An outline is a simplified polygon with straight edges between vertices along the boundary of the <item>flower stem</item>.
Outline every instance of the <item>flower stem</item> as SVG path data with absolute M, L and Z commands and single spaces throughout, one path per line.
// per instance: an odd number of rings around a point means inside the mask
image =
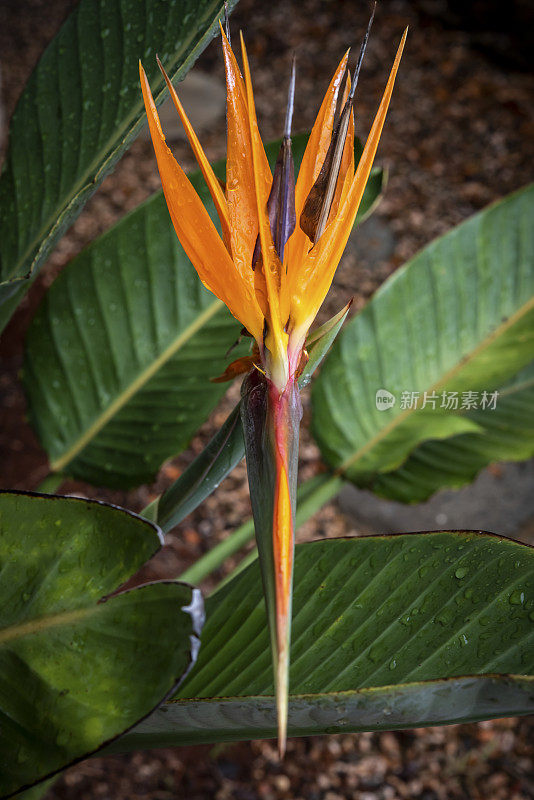
M 60 472 L 50 472 L 35 489 L 34 491 L 39 493 L 52 494 L 61 486 L 65 479 L 64 475 Z

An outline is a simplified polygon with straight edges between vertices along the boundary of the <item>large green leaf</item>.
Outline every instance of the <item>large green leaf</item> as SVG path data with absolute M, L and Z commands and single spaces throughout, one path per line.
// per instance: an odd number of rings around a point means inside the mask
M 223 305 L 204 289 L 178 241 L 171 224 L 161 191 L 117 224 L 71 262 L 52 285 L 36 315 L 28 333 L 24 371 L 24 378 L 31 420 L 50 459 L 52 469 L 97 484 L 127 487 L 151 481 L 164 459 L 179 453 L 212 410 L 226 388 L 208 380 L 223 371 L 225 354 L 239 334 L 240 327 Z M 213 217 L 215 210 L 199 172 L 190 177 Z M 308 137 L 300 134 L 293 139 L 296 166 L 300 163 Z M 275 142 L 267 146 L 268 157 L 273 164 L 280 144 Z M 215 166 L 219 175 L 224 176 L 224 162 Z
M 478 721 L 497 717 L 530 714 L 534 711 L 533 694 L 534 679 L 530 677 L 503 675 L 480 675 L 363 689 L 356 691 L 290 694 L 288 737 L 380 730 L 390 730 Z M 227 741 L 236 741 L 276 737 L 274 701 L 272 697 L 254 696 L 188 700 L 168 703 L 132 732 L 110 747 L 107 752 L 123 752 L 131 750 Z
M 127 0 L 81 0 L 44 53 L 21 97 L 11 122 L 9 147 L 0 183 L 0 282 L 7 285 L 0 288 L 0 316 L 3 326 L 26 287 L 22 282 L 39 268 L 61 236 L 137 134 L 144 120 L 143 102 L 139 85 L 138 60 L 142 58 L 157 101 L 163 96 L 163 80 L 155 63 L 155 53 L 159 54 L 172 78 L 182 78 L 217 31 L 217 21 L 224 9 L 221 0 L 149 0 L 145 4 Z M 230 9 L 236 4 L 233 0 L 227 4 Z
M 201 285 L 169 222 L 164 199 L 160 193 L 131 214 L 80 254 L 60 275 L 42 303 L 28 333 L 24 377 L 32 422 L 50 458 L 52 469 L 98 484 L 126 487 L 150 481 L 164 460 L 182 450 L 224 393 L 224 386 L 209 383 L 209 378 L 220 373 L 225 353 L 238 336 L 239 326 L 222 304 Z
M 445 532 L 324 540 L 296 547 L 290 687 L 289 726 L 290 735 L 421 726 L 533 712 L 534 549 L 494 535 L 471 532 Z M 198 661 L 174 699 L 114 745 L 115 751 L 154 746 L 274 736 L 276 728 L 267 626 L 257 561 L 206 601 L 207 618 Z
M 107 598 L 161 547 L 159 531 L 149 523 L 121 509 L 86 500 L 17 493 L 0 493 L 0 796 L 5 797 L 53 773 L 109 742 L 150 712 L 176 685 L 195 660 L 204 606 L 198 590 L 176 582 L 153 583 Z
M 371 485 L 373 491 L 386 497 L 404 502 L 421 502 L 442 487 L 457 488 L 471 481 L 479 471 L 493 461 L 514 461 L 528 459 L 534 455 L 534 363 L 523 370 L 510 382 L 499 390 L 494 409 L 468 411 L 465 415 L 479 424 L 480 431 L 454 436 L 446 440 L 425 442 L 414 450 L 403 465 L 397 471 L 378 475 Z
M 359 315 L 348 324 L 338 339 L 312 392 L 313 432 L 329 465 L 359 485 L 373 485 L 378 475 L 397 469 L 417 445 L 427 440 L 445 439 L 460 434 L 483 432 L 490 409 L 471 416 L 441 408 L 443 392 L 459 392 L 460 406 L 466 392 L 478 392 L 479 403 L 483 392 L 499 388 L 531 360 L 534 344 L 534 184 L 480 213 L 425 248 L 419 255 L 392 276 Z M 376 393 L 385 388 L 397 398 L 394 406 L 381 411 L 377 408 Z M 419 392 L 419 407 L 402 408 L 402 392 Z M 425 393 L 435 398 L 436 408 L 421 408 Z

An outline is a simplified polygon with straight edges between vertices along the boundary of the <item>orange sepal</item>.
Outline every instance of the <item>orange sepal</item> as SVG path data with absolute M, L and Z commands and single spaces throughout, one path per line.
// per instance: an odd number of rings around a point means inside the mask
M 175 107 L 179 115 L 197 162 L 201 170 L 211 195 L 221 223 L 224 241 L 229 243 L 230 229 L 227 204 L 224 192 L 217 177 L 216 177 L 210 164 L 172 84 L 157 55 L 156 60 L 164 78 Z
M 208 213 L 186 175 L 174 158 L 166 143 L 148 81 L 140 62 L 140 78 L 148 121 L 165 197 L 173 225 L 181 244 L 206 287 L 225 303 L 231 312 L 258 341 L 262 342 L 263 326 L 263 316 L 256 301 L 251 271 L 249 281 L 244 280 L 238 272 Z
M 319 241 L 310 252 L 300 267 L 292 286 L 291 309 L 291 330 L 297 339 L 304 335 L 317 313 L 327 293 L 354 223 L 364 190 L 371 170 L 390 101 L 407 34 L 407 29 L 403 34 L 383 96 L 357 168 L 344 202 L 337 214 L 329 223 Z
M 227 135 L 226 194 L 231 232 L 231 245 L 233 258 L 240 271 L 251 270 L 252 258 L 258 232 L 258 227 L 251 142 L 249 130 L 246 89 L 234 54 L 221 25 L 221 35 L 225 65 L 227 92 Z M 265 176 L 266 192 L 270 189 L 271 175 L 264 149 L 262 145 L 258 152 L 261 163 L 261 174 Z

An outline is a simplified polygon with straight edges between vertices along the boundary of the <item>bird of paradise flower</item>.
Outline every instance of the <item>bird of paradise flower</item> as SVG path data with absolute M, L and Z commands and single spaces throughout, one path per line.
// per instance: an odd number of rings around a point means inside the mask
M 170 81 L 158 59 L 158 63 L 212 197 L 221 225 L 221 236 L 192 185 L 167 146 L 146 75 L 140 62 L 140 79 L 150 131 L 168 209 L 179 240 L 205 286 L 223 301 L 253 340 L 252 354 L 229 365 L 223 379 L 245 372 L 241 404 L 250 492 L 270 632 L 278 724 L 279 753 L 284 754 L 287 734 L 291 613 L 298 444 L 301 409 L 298 379 L 307 359 L 306 346 L 308 331 L 327 294 L 356 217 L 380 139 L 407 33 L 403 34 L 386 87 L 360 159 L 355 169 L 353 97 L 371 24 L 371 17 L 352 82 L 347 70 L 348 52 L 343 56 L 328 87 L 307 144 L 295 184 L 291 150 L 291 125 L 295 84 L 295 68 L 293 63 L 284 136 L 273 176 L 259 133 L 246 46 L 241 34 L 243 74 L 221 25 L 227 89 L 227 144 L 226 185 L 222 185 L 216 177 Z M 338 97 L 346 74 L 339 119 L 334 126 Z

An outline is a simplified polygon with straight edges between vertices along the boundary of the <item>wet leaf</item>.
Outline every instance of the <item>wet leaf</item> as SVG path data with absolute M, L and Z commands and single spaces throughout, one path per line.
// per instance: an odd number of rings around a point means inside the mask
M 219 28 L 217 24 L 225 5 L 217 0 L 181 0 L 171 3 L 132 4 L 126 0 L 108 0 L 104 3 L 82 0 L 69 16 L 42 56 L 20 99 L 11 121 L 8 150 L 0 184 L 0 330 L 30 285 L 28 278 L 37 273 L 55 245 L 135 137 L 144 123 L 143 105 L 138 78 L 138 59 L 145 60 L 156 101 L 163 97 L 163 81 L 156 66 L 155 55 L 158 51 L 167 65 L 172 79 L 182 79 Z M 236 2 L 228 2 L 229 11 Z
M 534 548 L 491 534 L 456 531 L 324 540 L 296 546 L 290 681 L 289 733 L 295 735 L 414 727 L 531 713 L 534 709 L 532 632 L 534 625 Z M 256 561 L 206 601 L 207 614 L 199 660 L 175 698 L 115 745 L 114 750 L 268 737 L 277 735 L 268 634 L 258 565 Z
M 2 567 L 0 589 L 0 796 L 5 797 L 46 777 L 105 745 L 146 715 L 174 689 L 195 660 L 202 620 L 203 602 L 197 589 L 175 582 L 153 583 L 108 597 L 137 571 L 162 545 L 156 527 L 122 509 L 83 499 L 0 492 L 0 563 Z
M 431 244 L 385 282 L 365 308 L 343 328 L 312 390 L 312 431 L 329 466 L 359 486 L 386 486 L 384 475 L 400 468 L 414 449 L 426 442 L 469 436 L 466 441 L 478 442 L 486 426 L 492 428 L 491 408 L 469 415 L 462 406 L 473 395 L 480 409 L 484 393 L 488 402 L 491 392 L 500 388 L 531 361 L 534 343 L 534 229 L 531 223 L 534 204 L 534 184 L 481 212 Z M 486 450 L 486 460 L 501 457 L 498 435 Z M 392 403 L 381 406 L 378 399 L 383 393 Z M 422 498 L 416 485 L 412 499 Z M 447 445 L 435 445 L 446 456 Z M 436 471 L 441 472 L 449 464 L 439 463 Z M 410 499 L 408 485 L 403 499 Z

